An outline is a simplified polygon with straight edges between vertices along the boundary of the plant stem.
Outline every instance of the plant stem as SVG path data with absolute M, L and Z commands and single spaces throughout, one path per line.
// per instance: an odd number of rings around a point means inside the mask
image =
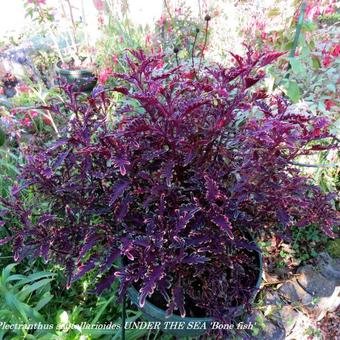
M 54 44 L 60 59 L 62 62 L 63 64 L 64 62 L 64 60 L 58 43 L 57 38 L 50 25 L 47 22 L 47 27 L 52 39 L 53 43 Z M 41 7 L 40 3 L 37 3 L 38 12 L 41 18 L 44 19 L 44 16 Z
M 68 5 L 70 18 L 71 20 L 72 26 L 71 24 L 72 36 L 71 34 L 72 39 L 72 43 L 75 50 L 75 54 L 78 59 L 79 59 L 79 52 L 77 43 L 76 30 L 76 26 L 73 14 L 72 6 L 70 2 L 70 0 L 65 0 Z
M 126 295 L 124 295 L 123 300 L 122 317 L 122 340 L 125 340 L 125 329 L 126 313 Z
M 205 37 L 203 47 L 201 51 L 200 60 L 199 62 L 198 73 L 200 72 L 202 60 L 203 58 L 205 47 L 206 49 L 207 41 L 208 31 L 209 21 L 206 21 L 205 32 Z
M 191 58 L 192 60 L 192 66 L 194 69 L 194 52 L 197 39 L 199 31 L 196 28 L 196 32 L 192 48 Z
M 179 66 L 178 53 L 175 53 L 176 62 L 177 66 Z
M 293 58 L 295 55 L 296 50 L 298 43 L 304 18 L 305 11 L 307 6 L 306 2 L 303 2 L 301 6 L 301 9 L 297 25 L 294 39 L 291 51 L 290 50 L 289 58 Z M 286 73 L 288 74 L 284 77 L 287 79 L 289 78 L 290 74 L 291 73 Z M 291 68 L 291 64 L 289 62 L 287 72 Z

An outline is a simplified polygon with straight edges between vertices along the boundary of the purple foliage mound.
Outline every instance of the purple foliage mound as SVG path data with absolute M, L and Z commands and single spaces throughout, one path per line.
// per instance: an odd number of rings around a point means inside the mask
M 259 272 L 253 244 L 246 235 L 268 229 L 282 234 L 290 227 L 317 223 L 327 235 L 333 237 L 337 216 L 331 205 L 332 195 L 323 195 L 318 187 L 309 182 L 292 164 L 295 158 L 323 148 L 321 139 L 329 137 L 328 128 L 330 123 L 326 118 L 291 113 L 282 97 L 270 96 L 254 85 L 264 77 L 262 68 L 279 57 L 279 53 L 258 54 L 249 49 L 245 58 L 235 55 L 236 66 L 227 69 L 217 65 L 205 69 L 199 76 L 183 67 L 168 69 L 162 68 L 162 55 L 147 56 L 141 51 L 131 51 L 132 57 L 126 57 L 130 72 L 115 75 L 119 85 L 111 90 L 121 93 L 125 103 L 111 115 L 112 106 L 105 90 L 98 89 L 84 102 L 78 100 L 78 94 L 66 89 L 71 99 L 63 105 L 49 107 L 56 115 L 60 111 L 69 112 L 72 117 L 61 138 L 49 146 L 29 150 L 25 167 L 17 185 L 13 187 L 12 198 L 4 203 L 3 220 L 9 222 L 11 216 L 18 216 L 21 223 L 7 223 L 12 235 L 2 239 L 1 243 L 12 242 L 16 259 L 42 257 L 65 265 L 69 284 L 95 269 L 98 282 L 95 289 L 99 293 L 109 287 L 116 277 L 120 277 L 120 297 L 131 284 L 140 290 L 140 306 L 155 294 L 170 314 L 212 316 L 220 319 L 232 314 L 233 309 L 249 300 Z M 29 205 L 22 196 L 23 188 L 40 199 L 37 205 Z M 121 268 L 117 270 L 113 263 L 119 258 L 123 259 Z

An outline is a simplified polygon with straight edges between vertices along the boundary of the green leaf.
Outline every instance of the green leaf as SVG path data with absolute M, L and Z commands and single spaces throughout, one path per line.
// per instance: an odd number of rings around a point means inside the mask
M 50 292 L 48 292 L 43 295 L 43 296 L 38 302 L 35 307 L 36 310 L 38 311 L 42 308 L 47 304 L 48 304 L 53 297 Z
M 6 140 L 6 135 L 3 129 L 0 128 L 0 147 L 3 146 Z
M 20 274 L 13 274 L 15 275 L 11 275 L 7 280 L 7 282 L 19 280 L 25 279 L 25 276 Z
M 12 270 L 16 265 L 16 263 L 12 263 L 14 264 L 10 264 L 5 267 L 2 271 L 2 276 L 1 278 L 4 283 L 6 283 L 10 273 Z
M 267 12 L 267 17 L 270 18 L 277 16 L 281 14 L 281 12 L 279 8 L 276 7 L 271 9 Z
M 111 301 L 115 299 L 115 295 L 113 293 L 112 295 L 103 305 L 98 312 L 95 317 L 92 321 L 92 324 L 96 324 L 98 321 L 100 317 L 105 310 L 107 306 L 111 303 Z
M 286 94 L 294 103 L 298 102 L 301 96 L 300 91 L 300 90 L 296 81 L 292 80 L 289 80 L 285 87 L 286 89 Z
M 24 304 L 19 301 L 15 295 L 9 292 L 8 291 L 5 295 L 5 299 L 7 306 L 15 312 L 19 314 L 19 318 L 20 316 L 24 322 L 28 323 L 29 321 L 25 312 L 24 305 Z
M 322 66 L 321 65 L 320 61 L 318 57 L 313 56 L 311 59 L 312 67 L 314 69 L 318 69 Z
M 306 75 L 306 71 L 304 65 L 296 58 L 289 58 L 289 62 L 291 66 L 294 73 Z
M 42 287 L 48 284 L 52 279 L 42 279 L 42 280 L 35 282 L 35 283 L 28 286 L 24 286 L 18 295 L 18 296 L 21 300 L 25 300 L 29 294 L 30 294 Z
M 43 278 L 47 278 L 55 276 L 56 274 L 48 272 L 36 272 L 24 278 L 14 286 L 19 287 L 32 282 L 39 280 Z

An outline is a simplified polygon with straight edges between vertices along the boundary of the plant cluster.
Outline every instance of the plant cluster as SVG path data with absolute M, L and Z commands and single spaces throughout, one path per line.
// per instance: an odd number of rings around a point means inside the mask
M 111 286 L 116 277 L 120 278 L 119 297 L 123 297 L 129 286 L 134 285 L 140 292 L 140 306 L 157 294 L 166 306 L 168 315 L 177 311 L 181 316 L 198 314 L 226 320 L 236 314 L 237 306 L 248 302 L 257 278 L 256 248 L 246 233 L 272 231 L 283 235 L 290 226 L 302 227 L 315 223 L 330 237 L 336 236 L 332 228 L 340 221 L 332 205 L 333 194 L 325 195 L 292 165 L 296 157 L 325 149 L 319 140 L 332 137 L 328 131 L 330 120 L 325 117 L 292 113 L 285 98 L 269 95 L 256 85 L 265 76 L 263 68 L 282 55 L 276 52 L 256 53 L 249 47 L 246 56 L 233 55 L 236 65 L 228 69 L 214 64 L 199 73 L 185 67 L 163 68 L 163 55 L 147 55 L 141 50 L 131 52 L 132 56 L 126 56 L 129 72 L 113 74 L 119 85 L 111 90 L 122 94 L 127 100 L 116 112 L 117 124 L 112 128 L 107 119 L 110 102 L 103 88 L 96 88 L 85 102 L 65 84 L 69 102 L 48 107 L 56 116 L 64 111 L 73 116 L 58 140 L 45 147 L 30 147 L 26 153 L 27 162 L 17 184 L 13 186 L 11 199 L 2 200 L 2 224 L 7 224 L 11 232 L 0 243 L 12 242 L 16 262 L 26 257 L 53 260 L 65 266 L 69 285 L 95 269 L 98 279 L 97 294 Z M 25 188 L 47 203 L 45 210 L 38 204 L 28 206 L 19 193 Z M 123 265 L 117 270 L 113 263 L 121 256 Z M 9 224 L 12 215 L 16 215 L 21 223 Z M 192 311 L 189 305 L 194 305 L 198 308 Z
M 205 32 L 205 21 L 200 22 L 193 17 L 191 9 L 183 4 L 178 7 L 173 9 L 165 2 L 166 15 L 162 15 L 157 21 L 155 25 L 153 40 L 155 45 L 157 44 L 161 46 L 163 51 L 168 54 L 171 55 L 176 47 L 177 48 L 181 59 L 188 59 L 195 53 L 203 53 L 204 37 L 207 32 Z M 195 46 L 197 47 L 195 51 Z
M 19 82 L 17 78 L 12 74 L 7 72 L 1 80 L 1 86 L 3 90 L 3 92 L 8 98 L 12 97 L 16 94 L 16 90 L 15 88 L 16 86 Z

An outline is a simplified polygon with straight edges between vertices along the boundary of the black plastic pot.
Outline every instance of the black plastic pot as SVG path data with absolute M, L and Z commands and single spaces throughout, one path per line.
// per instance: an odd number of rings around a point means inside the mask
M 159 322 L 160 329 L 165 333 L 171 334 L 177 337 L 197 337 L 202 335 L 208 331 L 213 320 L 213 318 L 209 317 L 202 318 L 196 317 L 187 317 L 183 318 L 177 315 L 173 315 L 167 318 L 165 311 L 156 306 L 146 299 L 145 305 L 141 308 L 138 303 L 139 299 L 139 292 L 133 287 L 128 288 L 128 295 L 133 304 L 142 312 L 144 317 L 150 321 Z M 259 272 L 257 281 L 255 287 L 254 293 L 251 299 L 250 303 L 253 303 L 255 299 L 262 280 L 263 266 L 262 255 L 259 251 L 255 251 L 258 255 Z M 170 323 L 174 322 L 183 326 L 182 329 L 169 329 Z M 241 316 L 244 312 L 244 307 L 239 305 L 235 316 Z
M 74 84 L 74 91 L 91 92 L 97 83 L 97 79 L 95 75 L 92 71 L 86 69 L 72 70 L 65 69 L 61 67 L 62 62 L 60 60 L 56 65 L 55 69 L 58 77 L 66 79 L 67 83 Z

